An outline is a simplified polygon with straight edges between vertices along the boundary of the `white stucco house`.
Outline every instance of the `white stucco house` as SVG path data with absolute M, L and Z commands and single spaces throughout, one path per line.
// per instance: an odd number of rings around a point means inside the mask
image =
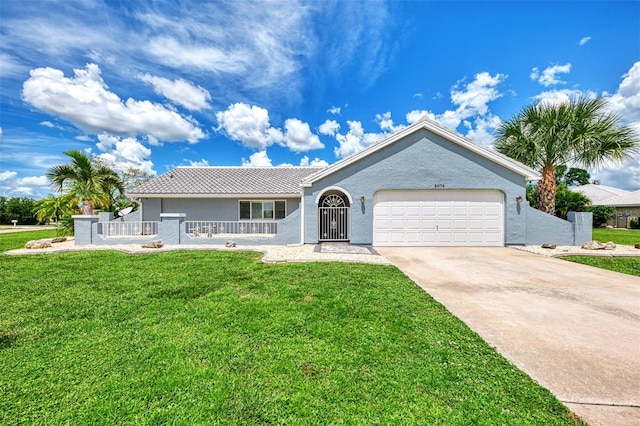
M 580 244 L 591 239 L 591 213 L 570 214 L 568 221 L 548 215 L 530 207 L 525 197 L 527 183 L 541 178 L 536 171 L 483 145 L 478 144 L 431 120 L 424 119 L 351 156 L 324 168 L 302 167 L 178 167 L 134 189 L 130 195 L 140 202 L 141 208 L 134 214 L 116 219 L 108 214 L 76 217 L 76 244 L 108 244 L 128 242 L 134 237 L 141 241 L 161 238 L 167 244 L 222 244 L 231 238 L 239 244 L 296 244 L 338 241 L 377 246 L 494 246 L 536 244 L 547 242 L 559 244 Z

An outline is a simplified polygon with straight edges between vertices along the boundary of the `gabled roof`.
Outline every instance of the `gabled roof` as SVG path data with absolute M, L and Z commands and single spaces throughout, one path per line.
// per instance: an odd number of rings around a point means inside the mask
M 270 195 L 279 196 L 299 196 L 302 179 L 321 170 L 317 167 L 178 167 L 156 178 L 142 184 L 132 190 L 129 195 L 133 197 L 168 198 L 186 198 L 225 197 Z
M 600 202 L 629 193 L 629 191 L 613 187 L 606 186 L 602 185 L 589 184 L 576 187 L 575 190 L 581 193 L 591 200 L 593 205 L 600 205 Z
M 623 195 L 621 195 L 602 201 L 597 204 L 607 206 L 621 207 L 628 206 L 640 206 L 640 190 L 632 192 L 629 192 Z
M 495 163 L 524 177 L 526 181 L 530 181 L 539 180 L 541 177 L 537 171 L 486 146 L 477 143 L 465 137 L 460 134 L 445 127 L 436 122 L 425 117 L 413 124 L 374 144 L 344 159 L 339 161 L 324 169 L 304 179 L 303 186 L 311 186 L 312 183 L 319 180 L 352 164 L 396 142 L 409 135 L 422 129 L 429 131 L 450 141 Z

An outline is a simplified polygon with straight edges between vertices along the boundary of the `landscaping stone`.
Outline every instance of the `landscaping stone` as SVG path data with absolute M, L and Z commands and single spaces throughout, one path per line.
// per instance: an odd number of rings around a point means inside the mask
M 225 247 L 229 248 L 236 247 L 236 242 L 232 241 L 228 241 L 225 243 Z
M 67 241 L 67 237 L 56 237 L 51 239 L 50 240 L 50 241 L 52 244 L 59 243 Z
M 552 243 L 545 243 L 541 245 L 542 248 L 547 249 L 556 249 L 557 245 Z
M 52 243 L 50 241 L 44 240 L 31 240 L 26 243 L 25 246 L 26 249 L 39 249 L 48 248 L 52 247 Z
M 634 248 L 639 249 L 640 249 L 640 243 L 636 243 L 634 246 Z
M 604 243 L 604 244 L 596 240 L 592 241 L 590 241 L 583 244 L 581 248 L 583 249 L 590 250 L 614 250 L 616 247 L 615 243 L 611 242 Z
M 145 248 L 162 248 L 164 245 L 162 241 L 160 240 L 156 240 L 151 242 L 150 243 L 144 244 L 140 247 Z

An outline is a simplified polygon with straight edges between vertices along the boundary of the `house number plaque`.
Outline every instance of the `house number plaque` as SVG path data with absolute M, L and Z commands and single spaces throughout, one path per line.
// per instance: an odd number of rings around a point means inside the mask
M 439 189 L 445 188 L 445 185 L 441 183 L 436 183 L 434 186 L 434 188 Z

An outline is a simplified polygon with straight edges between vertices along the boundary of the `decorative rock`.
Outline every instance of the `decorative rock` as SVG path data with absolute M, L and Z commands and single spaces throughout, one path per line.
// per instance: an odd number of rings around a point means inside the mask
M 594 240 L 595 241 L 590 241 L 582 245 L 581 249 L 592 250 L 613 250 L 616 248 L 616 244 L 610 241 L 611 242 L 604 243 L 604 244 L 598 241 Z
M 640 243 L 636 243 L 634 246 L 634 248 L 639 249 L 640 249 Z
M 232 241 L 228 241 L 225 243 L 225 247 L 231 248 L 232 247 L 236 247 L 236 242 Z
M 547 249 L 556 249 L 557 245 L 552 243 L 545 243 L 541 245 L 542 248 Z
M 160 240 L 156 240 L 151 242 L 150 243 L 144 244 L 140 247 L 145 248 L 162 248 L 164 245 L 162 241 Z
M 57 243 L 59 243 L 67 241 L 67 237 L 54 237 L 56 238 L 52 238 L 50 241 L 52 244 Z
M 42 240 L 31 240 L 33 241 L 28 241 L 25 246 L 26 249 L 40 249 L 53 247 L 50 241 Z
M 591 250 L 599 250 L 604 248 L 604 244 L 603 244 L 596 240 L 592 241 L 589 241 L 585 243 L 581 246 L 582 249 Z

